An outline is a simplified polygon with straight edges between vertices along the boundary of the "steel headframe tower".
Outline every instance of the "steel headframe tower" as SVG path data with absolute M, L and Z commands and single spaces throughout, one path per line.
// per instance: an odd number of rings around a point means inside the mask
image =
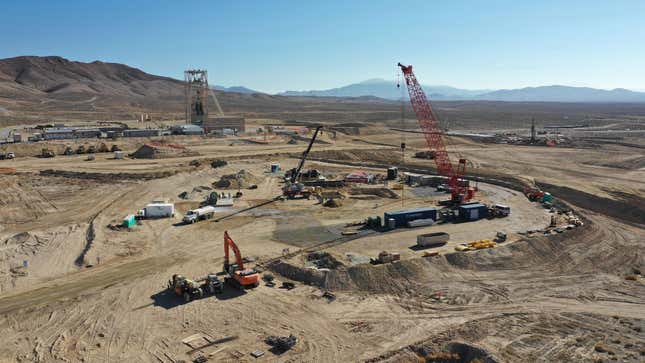
M 207 70 L 201 70 L 187 70 L 184 72 L 185 86 L 185 102 L 186 122 L 189 123 L 199 125 L 201 126 L 208 117 L 208 99 L 209 91 Z
M 411 104 L 430 150 L 434 151 L 436 164 L 438 173 L 448 178 L 448 184 L 451 190 L 453 202 L 460 203 L 471 199 L 473 195 L 473 191 L 467 187 L 462 186 L 459 179 L 465 174 L 466 159 L 460 158 L 456 168 L 451 162 L 444 143 L 443 136 L 443 132 L 440 127 L 438 118 L 434 113 L 423 91 L 412 70 L 412 65 L 408 66 L 398 63 L 405 79 Z

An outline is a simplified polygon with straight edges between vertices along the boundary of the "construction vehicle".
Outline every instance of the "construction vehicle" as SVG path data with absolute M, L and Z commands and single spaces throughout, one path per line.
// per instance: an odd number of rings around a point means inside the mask
M 113 144 L 110 150 L 111 152 L 122 151 L 122 150 L 118 145 L 114 144 Z
M 208 274 L 204 280 L 204 284 L 201 286 L 202 290 L 207 292 L 211 294 L 222 293 L 224 288 L 223 284 L 217 275 L 210 273 L 212 274 Z
M 391 252 L 384 251 L 380 252 L 376 259 L 372 258 L 370 258 L 370 263 L 375 264 L 380 264 L 391 263 L 395 261 L 399 261 L 400 259 L 400 254 L 395 252 L 389 253 Z
M 456 252 L 457 251 L 470 251 L 482 249 L 491 248 L 496 246 L 496 243 L 490 240 L 486 239 L 482 240 L 479 240 L 461 244 L 455 247 Z
M 212 206 L 204 206 L 204 207 L 192 210 L 189 210 L 186 214 L 181 220 L 186 224 L 192 224 L 198 221 L 212 218 L 215 212 L 215 208 Z
M 527 185 L 524 189 L 524 193 L 529 200 L 532 201 L 539 201 L 541 202 L 544 196 L 544 192 L 539 189 L 528 186 Z
M 77 148 L 76 153 L 79 154 L 84 154 L 85 152 L 85 146 L 83 145 L 81 145 Z
M 13 159 L 15 158 L 15 154 L 13 152 L 12 152 L 5 153 L 0 153 L 0 160 L 4 160 L 6 159 L 8 160 Z
M 173 290 L 176 295 L 183 297 L 185 302 L 189 302 L 190 300 L 203 297 L 204 293 L 198 282 L 188 279 L 181 275 L 174 274 L 171 281 L 168 281 L 168 289 Z
M 504 218 L 509 216 L 510 214 L 510 207 L 503 205 L 499 204 L 495 204 L 489 207 L 488 208 L 488 217 L 489 219 L 498 218 Z
M 225 256 L 223 268 L 224 272 L 228 274 L 228 278 L 225 278 L 225 282 L 230 284 L 240 289 L 255 287 L 259 286 L 259 273 L 253 268 L 245 269 L 243 260 L 239 249 L 235 243 L 226 230 L 224 233 L 224 248 Z M 235 256 L 235 263 L 231 264 L 229 258 L 229 249 L 233 249 Z
M 446 149 L 443 138 L 443 132 L 439 124 L 439 120 L 432 109 L 421 86 L 413 73 L 412 66 L 408 66 L 398 63 L 405 79 L 411 104 L 415 112 L 419 124 L 424 134 L 429 151 L 433 152 L 434 158 L 438 173 L 448 178 L 448 184 L 451 195 L 451 204 L 456 205 L 466 202 L 474 197 L 475 188 L 467 186 L 459 182 L 465 173 L 467 159 L 460 158 L 456 167 L 452 163 Z
M 41 152 L 41 157 L 46 158 L 50 158 L 55 156 L 55 153 L 51 150 L 47 148 L 43 148 Z
M 98 147 L 97 148 L 97 152 L 102 153 L 108 152 L 110 151 L 105 143 L 100 143 Z
M 297 338 L 292 335 L 287 336 L 289 337 L 270 336 L 265 339 L 265 343 L 273 347 L 271 350 L 276 354 L 280 354 L 285 352 L 291 349 L 297 342 Z
M 507 239 L 507 234 L 504 232 L 499 231 L 497 232 L 496 233 L 495 241 L 496 243 L 505 242 Z
M 97 152 L 97 150 L 96 146 L 92 145 L 90 145 L 87 150 L 87 153 L 92 154 Z
M 309 199 L 312 194 L 312 190 L 309 188 L 304 186 L 299 180 L 302 168 L 309 153 L 322 126 L 318 126 L 315 131 L 306 149 L 303 153 L 301 159 L 297 168 L 292 172 L 290 174 L 286 184 L 283 188 L 283 196 L 287 197 L 288 199 L 303 198 Z
M 74 153 L 74 152 L 71 146 L 66 146 L 65 151 L 64 149 L 63 155 L 70 156 L 68 155 L 73 155 Z

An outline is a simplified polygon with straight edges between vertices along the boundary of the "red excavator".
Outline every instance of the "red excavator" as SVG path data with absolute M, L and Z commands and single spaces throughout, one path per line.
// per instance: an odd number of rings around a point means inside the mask
M 225 253 L 224 268 L 224 272 L 228 274 L 231 277 L 226 278 L 225 281 L 239 288 L 244 288 L 257 287 L 259 284 L 259 275 L 257 271 L 253 269 L 245 269 L 244 266 L 242 257 L 239 249 L 226 230 L 224 236 L 224 249 Z M 229 248 L 233 249 L 237 263 L 230 264 L 229 259 Z

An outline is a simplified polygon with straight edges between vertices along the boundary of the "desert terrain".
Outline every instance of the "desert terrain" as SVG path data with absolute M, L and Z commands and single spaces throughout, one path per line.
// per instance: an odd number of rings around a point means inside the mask
M 127 155 L 118 160 L 113 153 L 97 153 L 91 161 L 86 155 L 62 155 L 65 147 L 96 144 L 102 140 L 86 139 L 13 143 L 2 150 L 16 153 L 16 159 L 0 161 L 0 362 L 190 362 L 202 359 L 214 362 L 542 362 L 601 361 L 641 362 L 645 357 L 645 254 L 645 106 L 636 105 L 476 102 L 440 102 L 435 107 L 451 133 L 446 139 L 450 157 L 468 159 L 466 178 L 477 188 L 475 201 L 510 206 L 509 217 L 390 230 L 365 226 L 366 220 L 392 211 L 440 205 L 449 195 L 429 186 L 405 185 L 404 180 L 382 180 L 391 165 L 403 172 L 436 175 L 435 161 L 414 156 L 428 147 L 408 107 L 401 116 L 399 103 L 385 100 L 221 94 L 224 111 L 247 116 L 247 136 L 167 136 L 108 140 Z M 88 125 L 100 120 L 112 120 L 143 128 L 181 123 L 181 82 L 136 72 L 118 74 L 128 78 L 128 89 L 110 73 L 112 65 L 99 64 L 98 86 L 80 88 L 71 78 L 97 69 L 67 67 L 58 80 L 47 83 L 59 58 L 21 75 L 21 83 L 0 90 L 1 122 L 12 129 L 59 121 Z M 223 270 L 225 230 L 230 234 L 251 268 L 276 279 L 274 288 L 261 280 L 257 288 L 241 290 L 226 286 L 223 292 L 186 302 L 166 287 L 173 273 L 196 279 Z M 296 167 L 316 125 L 324 125 L 304 167 L 318 170 L 329 180 L 339 180 L 359 170 L 379 176 L 374 184 L 360 183 L 322 189 L 338 203 L 330 207 L 321 199 L 281 199 L 285 170 Z M 556 146 L 511 143 L 501 135 L 492 142 L 473 134 L 528 134 L 531 115 L 540 119 L 540 126 L 586 123 L 584 127 L 559 129 Z M 214 217 L 194 224 L 181 223 L 185 212 L 197 208 L 212 191 L 237 194 L 233 206 L 218 207 Z M 130 228 L 114 227 L 155 199 L 175 203 L 174 217 L 142 220 Z M 146 143 L 180 145 L 190 152 L 149 159 L 128 157 Z M 455 250 L 464 242 L 495 238 L 498 231 L 509 237 L 492 248 L 461 252 Z M 416 249 L 418 234 L 448 232 L 451 238 L 444 246 Z M 309 127 L 299 138 L 253 131 L 271 125 Z M 292 334 L 298 342 L 285 353 L 272 352 L 265 338 Z M 527 185 L 553 194 L 553 210 L 526 197 Z M 0 79 L 14 79 L 24 59 L 0 67 Z M 401 260 L 382 264 L 369 263 L 382 251 L 398 252 Z M 150 112 L 154 121 L 144 125 L 134 121 L 140 111 Z M 567 214 L 574 215 L 583 223 L 569 228 L 552 228 L 568 225 Z M 325 256 L 325 266 L 312 266 L 312 256 Z M 57 153 L 53 158 L 38 157 L 44 147 Z M 22 105 L 12 101 L 11 92 L 20 95 Z M 272 163 L 279 163 L 282 171 L 271 172 Z M 293 289 L 280 288 L 283 282 L 295 284 Z M 121 98 L 135 100 L 123 108 Z M 265 354 L 254 359 L 254 350 Z

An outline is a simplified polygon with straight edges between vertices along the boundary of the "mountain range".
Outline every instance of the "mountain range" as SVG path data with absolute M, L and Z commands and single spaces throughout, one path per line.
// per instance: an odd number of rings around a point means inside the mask
M 557 85 L 496 90 L 485 89 L 481 90 L 468 90 L 447 86 L 421 85 L 430 100 L 472 100 L 518 102 L 605 102 L 609 103 L 618 102 L 640 103 L 645 102 L 645 92 L 638 92 L 625 89 L 606 90 L 584 87 L 577 87 Z M 399 89 L 393 82 L 382 79 L 371 79 L 366 81 L 337 88 L 322 90 L 296 91 L 287 91 L 278 94 L 286 96 L 349 97 L 372 96 L 393 100 L 408 98 L 407 92 L 403 83 Z
M 57 56 L 21 56 L 0 60 L 0 117 L 19 118 L 30 114 L 35 118 L 60 113 L 98 117 L 131 117 L 132 113 L 147 112 L 157 112 L 161 115 L 171 117 L 168 113 L 182 116 L 184 108 L 184 88 L 182 80 L 149 74 L 139 69 L 122 64 L 97 61 L 87 63 L 68 60 Z M 278 112 L 302 110 L 304 104 L 314 104 L 318 107 L 346 109 L 352 104 L 370 104 L 372 109 L 376 107 L 391 108 L 391 102 L 407 96 L 404 84 L 398 89 L 392 82 L 381 79 L 372 79 L 366 81 L 328 90 L 292 91 L 271 95 L 240 86 L 230 87 L 214 86 L 215 92 L 225 112 Z M 645 92 L 636 92 L 624 89 L 604 90 L 581 87 L 555 86 L 532 87 L 508 90 L 468 90 L 445 86 L 423 85 L 424 89 L 430 100 L 479 100 L 525 102 L 531 101 L 548 102 L 598 102 L 617 103 L 622 102 L 645 103 Z
M 139 69 L 123 64 L 97 61 L 91 62 L 72 61 L 58 56 L 20 56 L 0 60 L 0 125 L 19 124 L 29 120 L 56 119 L 101 120 L 138 118 L 141 113 L 149 113 L 154 119 L 176 119 L 184 117 L 185 103 L 184 82 L 177 79 L 149 74 Z M 354 109 L 368 105 L 373 112 L 386 111 L 393 106 L 391 101 L 373 97 L 342 98 L 324 97 L 288 97 L 265 94 L 243 87 L 215 87 L 214 91 L 225 113 L 250 115 L 268 114 L 275 118 L 282 118 L 285 111 L 293 118 L 312 119 L 311 115 L 301 112 L 305 110 L 324 110 L 336 112 Z

